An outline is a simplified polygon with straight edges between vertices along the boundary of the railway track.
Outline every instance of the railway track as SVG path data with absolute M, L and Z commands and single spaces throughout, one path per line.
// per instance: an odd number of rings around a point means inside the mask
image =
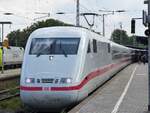
M 12 99 L 12 98 L 20 96 L 19 90 L 19 86 L 17 86 L 17 87 L 4 90 L 1 90 L 0 93 L 0 102 L 5 100 Z
M 3 74 L 0 72 L 0 91 L 3 90 L 13 88 L 17 86 L 19 86 L 20 76 L 20 69 L 15 69 L 13 70 L 5 70 Z

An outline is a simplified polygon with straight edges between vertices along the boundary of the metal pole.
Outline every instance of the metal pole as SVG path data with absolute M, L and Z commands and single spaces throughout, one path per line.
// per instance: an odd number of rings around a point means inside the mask
M 122 22 L 120 22 L 120 30 L 121 28 L 120 37 L 120 44 L 122 44 L 122 32 L 123 34 L 122 27 Z
M 148 73 L 149 87 L 149 98 L 148 107 L 148 111 L 150 111 L 150 35 L 148 38 Z M 150 28 L 150 23 L 148 26 L 149 30 Z
M 149 86 L 149 98 L 148 107 L 148 111 L 150 111 L 150 36 L 149 34 L 148 41 L 148 72 Z M 150 16 L 150 0 L 148 0 L 148 16 Z M 148 23 L 148 28 L 150 31 L 150 23 Z
M 77 0 L 76 13 L 76 26 L 80 26 L 80 16 L 79 18 L 80 14 L 79 11 L 80 13 L 79 6 L 79 0 Z
M 3 51 L 4 47 L 3 49 L 3 43 L 4 31 L 4 24 L 2 24 L 2 70 L 1 72 L 3 75 L 4 71 L 4 49 Z
M 103 16 L 103 36 L 105 36 L 105 14 L 101 15 Z
M 133 38 L 134 36 L 133 41 L 133 46 L 136 47 L 136 37 L 133 33 Z

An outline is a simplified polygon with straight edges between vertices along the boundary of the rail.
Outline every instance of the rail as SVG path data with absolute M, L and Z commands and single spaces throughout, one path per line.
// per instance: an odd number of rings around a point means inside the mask
M 12 98 L 20 96 L 19 90 L 19 86 L 17 86 L 17 87 L 4 90 L 0 91 L 0 101 L 9 100 L 7 99 L 12 99 Z

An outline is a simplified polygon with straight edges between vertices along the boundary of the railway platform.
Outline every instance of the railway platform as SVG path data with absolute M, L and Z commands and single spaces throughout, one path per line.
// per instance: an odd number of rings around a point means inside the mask
M 67 113 L 150 113 L 150 112 L 147 112 L 148 100 L 148 66 L 146 63 L 145 65 L 141 63 L 142 64 L 132 64 L 127 67 L 121 71 L 113 78 L 108 82 L 100 88 L 89 97 L 87 98 L 78 105 L 75 107 L 70 111 Z
M 21 71 L 20 67 L 19 69 L 14 69 L 4 70 L 4 74 L 3 72 L 2 74 L 0 69 L 0 79 L 13 77 L 18 76 L 20 76 Z

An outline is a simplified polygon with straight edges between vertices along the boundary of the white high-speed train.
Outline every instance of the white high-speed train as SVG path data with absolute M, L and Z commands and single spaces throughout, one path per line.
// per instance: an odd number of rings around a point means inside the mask
M 22 102 L 27 106 L 34 109 L 44 111 L 48 110 L 53 111 L 60 110 L 71 105 L 77 103 L 89 95 L 92 91 L 103 83 L 111 77 L 118 71 L 127 65 L 131 63 L 132 49 L 122 46 L 110 41 L 99 35 L 89 30 L 84 28 L 74 27 L 49 27 L 47 28 L 42 28 L 35 31 L 29 37 L 25 51 L 20 84 L 21 84 L 20 88 L 21 92 L 20 93 Z
M 5 47 L 3 47 L 3 51 L 2 50 L 2 48 L 0 45 L 0 68 L 2 65 L 2 59 L 3 58 L 4 68 L 5 67 L 17 66 L 21 65 L 23 60 L 24 50 L 22 47 L 19 47 L 11 46 L 7 48 Z M 3 57 L 2 57 L 2 53 L 3 52 Z

